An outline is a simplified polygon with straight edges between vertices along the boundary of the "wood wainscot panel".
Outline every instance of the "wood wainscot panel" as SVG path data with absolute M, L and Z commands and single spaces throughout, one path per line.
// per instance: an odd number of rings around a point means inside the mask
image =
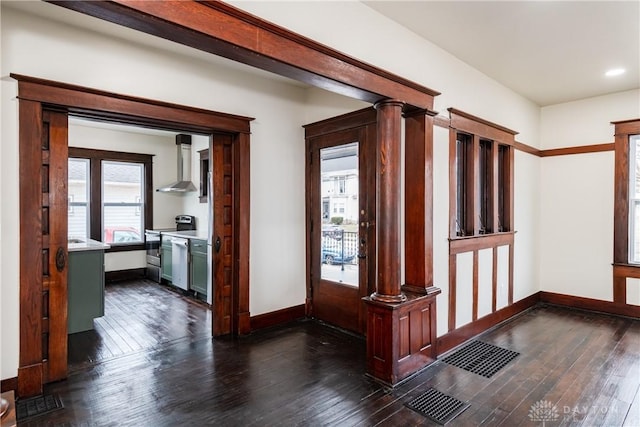
M 407 300 L 400 303 L 387 303 L 374 300 L 369 297 L 362 298 L 367 305 L 368 318 L 367 329 L 367 373 L 376 379 L 390 386 L 395 386 L 434 361 L 437 356 L 436 325 L 436 296 L 442 291 L 438 288 L 430 287 L 428 294 L 421 294 L 406 292 Z

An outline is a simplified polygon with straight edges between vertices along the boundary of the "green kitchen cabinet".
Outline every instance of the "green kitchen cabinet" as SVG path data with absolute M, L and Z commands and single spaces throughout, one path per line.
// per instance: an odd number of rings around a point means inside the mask
M 70 251 L 68 258 L 68 334 L 86 331 L 94 329 L 93 319 L 104 316 L 104 250 L 82 250 L 80 251 Z
M 168 282 L 172 282 L 172 244 L 171 237 L 167 236 L 162 236 L 161 247 L 161 278 L 167 280 Z
M 200 297 L 206 298 L 207 294 L 207 240 L 192 239 L 190 248 L 191 254 L 191 289 L 198 293 Z

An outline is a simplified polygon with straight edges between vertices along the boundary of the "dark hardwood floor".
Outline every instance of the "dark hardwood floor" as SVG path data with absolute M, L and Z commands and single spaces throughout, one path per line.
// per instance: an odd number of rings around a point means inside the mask
M 451 422 L 448 426 L 542 426 L 528 417 L 533 404 L 543 401 L 555 406 L 558 418 L 545 425 L 614 426 L 640 426 L 640 321 L 549 306 L 539 306 L 479 337 L 483 341 L 520 352 L 519 356 L 489 379 L 439 361 L 394 389 L 385 388 L 365 375 L 365 343 L 363 339 L 313 321 L 302 321 L 258 332 L 240 339 L 212 339 L 181 325 L 179 316 L 166 307 L 170 303 L 149 299 L 149 307 L 141 308 L 141 319 L 154 318 L 159 322 L 149 347 L 77 367 L 65 381 L 48 385 L 45 392 L 59 394 L 66 408 L 20 424 L 24 426 L 203 426 L 386 426 L 437 425 L 403 405 L 429 387 L 470 403 L 470 407 Z M 119 332 L 146 330 L 133 320 L 119 326 Z M 164 339 L 164 334 L 174 334 L 169 324 L 181 330 L 182 338 Z M 190 312 L 199 320 L 207 315 L 194 314 L 203 306 L 183 310 L 185 320 Z
M 137 280 L 107 284 L 105 288 L 105 316 L 94 320 L 94 330 L 69 335 L 68 341 L 69 345 L 68 364 L 71 371 L 96 363 L 140 351 L 153 349 L 179 339 L 207 338 L 211 336 L 211 312 L 206 305 L 181 294 L 181 290 L 172 290 L 168 287 L 146 280 Z

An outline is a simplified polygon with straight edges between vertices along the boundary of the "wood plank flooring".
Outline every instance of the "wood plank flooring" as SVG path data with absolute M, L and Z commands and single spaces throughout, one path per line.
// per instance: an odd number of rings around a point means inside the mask
M 94 330 L 68 335 L 69 350 L 68 361 L 70 371 L 96 363 L 140 351 L 153 349 L 175 340 L 189 338 L 206 338 L 211 336 L 211 312 L 206 305 L 187 296 L 182 295 L 180 291 L 146 280 L 138 280 L 108 284 L 105 288 L 105 316 L 94 320 Z
M 67 380 L 46 386 L 46 392 L 60 394 L 66 408 L 19 425 L 26 426 L 90 425 L 109 426 L 431 426 L 437 425 L 403 405 L 429 387 L 468 402 L 472 405 L 447 426 L 535 426 L 543 423 L 529 418 L 531 406 L 544 400 L 554 407 L 557 419 L 546 422 L 546 426 L 638 426 L 640 374 L 640 321 L 549 306 L 539 306 L 479 337 L 483 341 L 520 352 L 519 356 L 492 377 L 485 378 L 439 361 L 394 389 L 384 387 L 365 375 L 365 340 L 313 321 L 302 321 L 258 332 L 239 339 L 215 339 L 187 333 L 183 338 L 161 341 L 165 330 L 158 330 L 152 347 L 75 369 Z M 167 324 L 167 317 L 153 315 L 153 307 L 139 310 Z M 119 326 L 124 330 L 138 328 L 131 323 Z M 163 303 L 148 301 L 153 306 L 164 307 Z M 181 321 L 176 317 L 168 323 Z

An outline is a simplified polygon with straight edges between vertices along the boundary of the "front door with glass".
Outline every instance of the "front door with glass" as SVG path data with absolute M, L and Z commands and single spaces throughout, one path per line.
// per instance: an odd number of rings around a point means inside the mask
M 374 258 L 369 255 L 375 243 L 373 212 L 369 206 L 375 206 L 375 180 L 370 172 L 367 159 L 371 157 L 371 129 L 366 127 L 332 133 L 308 140 L 310 163 L 307 180 L 309 188 L 307 206 L 311 218 L 310 237 L 310 295 L 312 316 L 340 327 L 359 333 L 365 333 L 365 308 L 361 299 L 370 293 L 370 262 Z

